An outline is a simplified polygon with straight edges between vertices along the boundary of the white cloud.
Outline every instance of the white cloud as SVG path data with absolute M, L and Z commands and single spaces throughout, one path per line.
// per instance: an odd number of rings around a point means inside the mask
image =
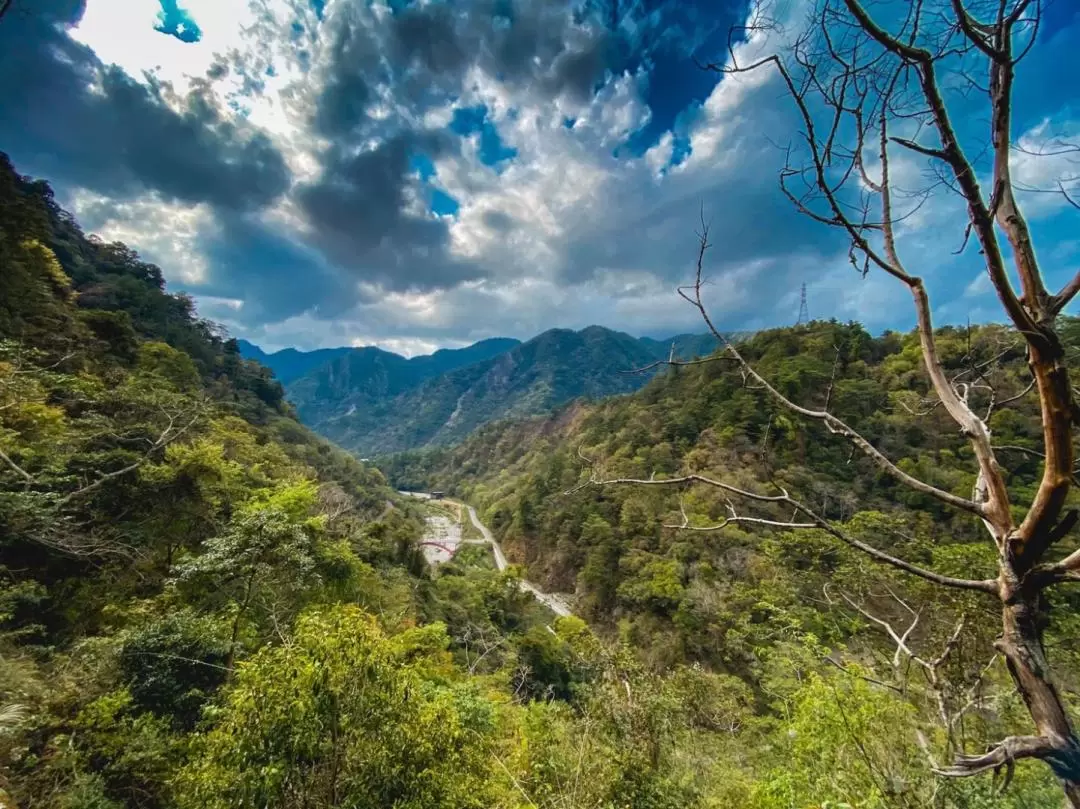
M 120 241 L 137 246 L 145 259 L 159 265 L 168 272 L 168 277 L 184 285 L 200 284 L 208 279 L 210 267 L 200 245 L 215 223 L 211 208 L 205 204 L 196 206 L 165 202 L 151 194 L 130 202 L 116 203 L 106 197 L 84 190 L 78 190 L 71 199 L 72 210 L 83 223 L 107 241 Z
M 1072 207 L 1060 190 L 1064 189 L 1075 201 L 1080 202 L 1080 121 L 1054 121 L 1046 119 L 1022 134 L 1016 141 L 1016 147 L 1010 155 L 1010 164 L 1015 184 L 1019 189 L 1025 213 L 1029 216 L 1047 216 Z
M 324 24 L 285 0 L 269 0 L 260 7 L 236 0 L 190 0 L 185 4 L 204 32 L 202 42 L 187 45 L 152 29 L 158 6 L 154 1 L 92 0 L 75 36 L 134 76 L 151 69 L 182 93 L 222 55 L 260 68 L 261 91 L 239 96 L 246 76 L 237 70 L 213 85 L 221 103 L 242 102 L 234 119 L 265 130 L 292 170 L 294 189 L 258 215 L 263 227 L 298 242 L 315 245 L 318 229 L 297 199 L 296 187 L 324 179 L 327 149 L 375 149 L 400 133 L 429 129 L 445 131 L 456 108 L 484 105 L 503 143 L 518 154 L 495 168 L 482 163 L 479 135 L 435 155 L 433 184 L 457 200 L 461 209 L 447 223 L 446 257 L 437 255 L 441 245 L 419 247 L 399 273 L 415 272 L 418 258 L 444 259 L 476 269 L 444 284 L 390 283 L 342 270 L 340 288 L 360 289 L 360 303 L 325 320 L 316 307 L 261 323 L 260 287 L 202 299 L 210 313 L 266 346 L 381 343 L 410 353 L 500 334 L 523 337 L 552 326 L 580 327 L 597 322 L 643 334 L 699 328 L 693 313 L 673 292 L 692 272 L 699 210 L 713 222 L 709 301 L 725 324 L 758 326 L 793 321 L 801 282 L 808 283 L 812 316 L 862 319 L 872 327 L 908 322 L 897 303 L 906 293 L 878 272 L 860 281 L 835 234 L 795 216 L 775 186 L 784 138 L 797 133 L 793 109 L 773 69 L 720 78 L 688 127 L 689 155 L 672 167 L 676 138 L 669 131 L 639 157 L 626 153 L 627 137 L 650 120 L 643 72 L 610 74 L 590 100 L 551 92 L 538 81 L 507 81 L 487 68 L 479 52 L 455 79 L 451 70 L 435 78 L 456 86 L 405 90 L 382 73 L 388 62 L 388 9 L 382 4 L 330 3 Z M 80 191 L 74 197 L 76 213 L 109 238 L 124 239 L 162 265 L 171 280 L 197 287 L 215 276 L 204 246 L 225 227 L 207 206 L 184 207 L 150 196 L 123 205 Z M 942 292 L 974 307 L 984 295 L 973 262 L 952 257 L 962 233 L 962 204 L 947 194 L 933 199 L 901 225 L 905 259 L 918 274 L 955 273 Z M 334 79 L 344 23 L 360 28 L 377 67 L 362 75 L 373 95 L 362 126 L 331 143 L 313 125 L 320 96 Z M 759 32 L 734 50 L 741 65 L 784 47 L 784 31 L 797 31 L 806 2 L 782 3 L 785 18 L 772 33 Z M 1019 182 L 1043 186 L 1069 169 L 1076 154 L 1037 159 L 1018 151 L 1012 163 Z M 1080 123 L 1051 125 L 1049 119 L 1029 129 L 1018 141 L 1027 151 L 1038 151 L 1057 138 L 1079 139 Z M 895 186 L 914 191 L 928 184 L 924 162 L 898 150 L 890 165 Z M 429 220 L 429 190 L 414 173 L 401 190 L 407 214 Z M 1062 198 L 1034 193 L 1024 200 L 1034 217 L 1060 211 Z M 306 14 L 301 34 L 292 30 L 296 13 Z

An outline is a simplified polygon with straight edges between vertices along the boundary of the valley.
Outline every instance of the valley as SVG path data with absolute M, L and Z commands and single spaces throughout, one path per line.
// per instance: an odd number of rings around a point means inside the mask
M 325 350 L 306 354 L 289 350 L 268 355 L 250 344 L 240 346 L 245 355 L 265 363 L 280 376 L 301 420 L 338 444 L 363 457 L 458 442 L 479 426 L 494 420 L 525 417 L 544 413 L 575 399 L 594 399 L 631 392 L 645 384 L 654 372 L 631 373 L 674 355 L 688 359 L 712 353 L 717 340 L 707 335 L 679 335 L 663 340 L 640 338 L 595 326 L 577 332 L 565 329 L 549 330 L 525 342 L 501 338 L 485 340 L 468 347 L 408 359 L 374 348 Z
M 457 511 L 456 518 L 441 510 L 425 517 L 425 529 L 419 541 L 429 564 L 435 565 L 450 561 L 462 545 L 482 545 L 491 549 L 496 569 L 500 572 L 505 572 L 509 565 L 501 546 L 487 527 L 480 520 L 474 507 L 443 498 L 438 504 Z M 572 614 L 568 598 L 565 594 L 545 593 L 535 585 L 525 580 L 517 582 L 523 591 L 527 592 L 556 615 L 569 618 Z M 481 534 L 481 539 L 465 539 L 462 535 L 463 528 L 462 521 L 463 514 L 467 514 L 471 525 Z M 398 492 L 405 496 L 427 501 L 431 501 L 431 494 L 423 492 Z
M 484 0 L 145 0 L 0 0 L 0 809 L 1080 809 L 1080 105 L 1080 0 L 757 0 L 723 3 Z

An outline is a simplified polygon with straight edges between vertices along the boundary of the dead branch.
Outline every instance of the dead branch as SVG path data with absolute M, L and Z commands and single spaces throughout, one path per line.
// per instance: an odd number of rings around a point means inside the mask
M 699 365 L 725 361 L 732 361 L 731 358 L 723 355 L 715 355 L 707 357 L 690 360 L 679 360 L 671 358 L 664 360 L 658 360 L 641 367 L 624 370 L 619 372 L 628 375 L 639 375 L 644 374 L 658 367 L 678 367 Z
M 830 432 L 847 438 L 882 469 L 911 488 L 947 504 L 981 517 L 987 516 L 984 505 L 940 489 L 922 481 L 903 471 L 861 435 L 839 418 L 825 410 L 814 410 L 794 403 L 775 388 L 753 368 L 733 344 L 715 326 L 702 299 L 704 255 L 709 246 L 707 226 L 703 225 L 699 237 L 699 246 L 695 280 L 692 285 L 678 288 L 679 295 L 696 308 L 713 335 L 724 345 L 727 352 L 738 364 L 743 373 L 753 380 L 774 399 L 788 409 L 803 416 L 822 422 Z M 961 403 L 959 397 L 945 382 L 953 398 L 974 420 L 974 414 Z M 982 425 L 987 441 L 985 446 L 989 449 L 989 434 Z
M 97 489 L 109 481 L 134 472 L 153 459 L 157 452 L 185 435 L 202 418 L 205 404 L 201 401 L 192 414 L 190 411 L 186 413 L 166 414 L 167 424 L 142 457 L 120 469 L 105 473 L 100 473 L 98 479 L 67 494 L 58 501 L 58 505 L 62 506 Z M 178 426 L 177 422 L 185 415 L 190 415 L 189 419 Z
M 1055 753 L 1055 748 L 1049 740 L 1041 736 L 1010 736 L 1000 742 L 985 754 L 976 756 L 958 755 L 953 766 L 934 770 L 938 775 L 955 778 L 968 777 L 992 770 L 996 772 L 1006 769 L 1006 787 L 1011 779 L 1012 770 L 1016 761 L 1025 758 L 1037 758 L 1044 759 Z
M 844 543 L 870 556 L 878 561 L 932 582 L 953 588 L 973 590 L 994 594 L 998 594 L 998 584 L 995 579 L 973 580 L 956 578 L 930 571 L 893 556 L 856 538 L 818 514 L 803 503 L 792 498 L 781 486 L 779 495 L 767 495 L 745 490 L 699 474 L 690 474 L 668 479 L 650 479 L 620 478 L 602 479 L 594 476 L 571 491 L 579 490 L 584 486 L 602 486 L 627 485 L 676 487 L 694 483 L 704 484 L 752 501 L 786 505 L 808 518 L 806 524 L 793 521 L 770 521 L 775 527 L 798 528 L 818 528 Z M 728 519 L 728 522 L 755 522 L 750 518 Z
M 24 484 L 27 488 L 34 483 L 34 477 L 17 464 L 7 453 L 0 449 L 0 460 L 2 460 L 14 471 L 24 479 Z

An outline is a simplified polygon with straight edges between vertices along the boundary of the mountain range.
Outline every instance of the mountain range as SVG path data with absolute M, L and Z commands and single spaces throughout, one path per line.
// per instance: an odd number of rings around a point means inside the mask
M 513 338 L 491 338 L 461 349 L 442 349 L 430 355 L 409 358 L 375 347 L 323 349 L 307 352 L 290 349 L 269 353 L 246 341 L 238 341 L 242 355 L 268 366 L 282 383 L 302 422 L 361 457 L 429 446 L 455 443 L 483 424 L 499 419 L 537 415 L 577 398 L 597 399 L 638 390 L 653 373 L 626 373 L 668 357 L 673 347 L 680 358 L 706 355 L 715 349 L 716 340 L 707 335 L 680 335 L 666 339 L 638 338 L 597 325 L 580 330 L 551 329 L 524 343 Z

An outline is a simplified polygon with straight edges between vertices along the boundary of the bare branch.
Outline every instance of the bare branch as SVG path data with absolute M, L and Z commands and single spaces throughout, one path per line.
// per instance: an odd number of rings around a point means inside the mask
M 908 640 L 918 625 L 920 617 L 918 613 L 914 611 L 904 602 L 894 595 L 894 599 L 899 603 L 913 616 L 911 624 L 902 634 L 898 634 L 888 622 L 878 618 L 860 606 L 845 594 L 841 592 L 841 597 L 854 609 L 867 619 L 883 628 L 896 645 L 896 651 L 893 658 L 893 668 L 899 668 L 901 661 L 901 653 L 921 663 L 923 662 L 910 650 L 907 644 Z
M 201 403 L 189 420 L 180 427 L 176 427 L 176 421 L 180 414 L 169 416 L 167 425 L 143 456 L 136 461 L 120 469 L 100 474 L 96 480 L 66 495 L 58 501 L 58 505 L 62 506 L 97 489 L 110 480 L 126 475 L 140 468 L 152 459 L 153 454 L 177 440 L 187 433 L 199 421 L 203 414 Z
M 808 518 L 808 524 L 795 525 L 793 521 L 776 522 L 777 527 L 800 528 L 819 528 L 842 542 L 888 565 L 941 585 L 962 589 L 976 590 L 994 594 L 999 593 L 996 579 L 972 580 L 955 578 L 924 569 L 882 551 L 854 537 L 819 515 L 807 506 L 791 497 L 789 493 L 780 486 L 780 495 L 766 495 L 750 491 L 695 473 L 667 479 L 655 479 L 619 478 L 603 479 L 593 476 L 585 483 L 570 491 L 575 491 L 586 485 L 605 486 L 624 485 L 676 487 L 694 483 L 701 483 L 753 501 L 788 505 Z
M 993 411 L 1004 407 L 1027 396 L 1035 387 L 1036 380 L 1032 379 L 1026 387 L 1020 392 L 1000 402 L 996 402 L 992 399 L 990 404 L 988 410 L 985 420 L 989 419 Z
M 734 524 L 751 524 L 770 527 L 794 529 L 817 527 L 816 523 L 810 522 L 782 521 L 739 515 L 729 501 L 729 515 L 722 522 L 705 526 L 692 526 L 684 508 L 680 502 L 682 520 L 680 524 L 666 524 L 662 527 L 670 529 L 709 532 L 715 532 Z
M 619 371 L 620 373 L 630 375 L 638 375 L 646 373 L 658 367 L 678 367 L 699 365 L 722 361 L 733 361 L 732 358 L 720 354 L 691 360 L 678 360 L 672 359 L 662 360 L 658 360 L 641 367 Z
M 824 657 L 825 662 L 835 667 L 844 673 L 862 680 L 869 683 L 895 692 L 899 694 L 903 694 L 903 689 L 897 685 L 893 684 L 855 672 L 836 660 L 829 656 Z
M 1002 61 L 1008 58 L 1006 54 L 999 51 L 993 46 L 987 35 L 993 33 L 994 27 L 980 23 L 973 18 L 964 6 L 962 0 L 951 0 L 953 8 L 958 20 L 961 29 L 970 41 L 993 61 Z
M 1067 190 L 1063 182 L 1059 180 L 1058 183 L 1058 189 L 1068 204 L 1075 208 L 1080 209 L 1080 202 L 1072 197 Z
M 824 423 L 829 432 L 846 437 L 882 469 L 911 488 L 947 504 L 980 517 L 985 517 L 983 505 L 955 495 L 924 482 L 903 471 L 865 438 L 838 417 L 824 410 L 814 410 L 794 403 L 765 380 L 745 359 L 731 341 L 717 329 L 702 300 L 701 289 L 703 284 L 702 267 L 705 252 L 709 246 L 707 228 L 701 233 L 695 281 L 692 286 L 679 288 L 679 294 L 696 308 L 713 335 L 725 346 L 727 351 L 737 362 L 745 374 L 752 379 L 773 398 L 791 411 Z M 960 401 L 945 381 L 945 385 L 955 401 Z M 965 411 L 970 415 L 970 410 L 960 404 Z M 990 447 L 988 432 L 986 447 Z M 920 280 L 917 288 L 922 289 Z
M 1052 297 L 1050 304 L 1051 312 L 1056 315 L 1062 311 L 1080 291 L 1080 272 L 1077 272 L 1074 276 L 1057 294 Z M 1080 209 L 1080 204 L 1075 203 L 1070 198 L 1070 202 Z
M 891 136 L 890 140 L 895 143 L 920 154 L 936 159 L 946 159 L 947 155 L 943 150 L 936 148 L 924 146 L 912 140 L 895 136 Z
M 844 0 L 845 5 L 858 22 L 862 29 L 887 50 L 910 62 L 929 63 L 933 57 L 929 51 L 909 44 L 891 35 L 876 23 L 857 0 Z
M 28 487 L 33 484 L 34 478 L 5 453 L 1 448 L 0 450 L 0 459 L 7 463 L 9 467 L 23 478 L 25 483 L 25 486 Z
M 939 776 L 956 778 L 968 777 L 992 770 L 999 771 L 1004 768 L 1011 771 L 1015 761 L 1026 758 L 1047 758 L 1056 750 L 1049 740 L 1041 736 L 1011 736 L 1001 741 L 988 752 L 979 756 L 959 755 L 953 766 L 934 770 Z

